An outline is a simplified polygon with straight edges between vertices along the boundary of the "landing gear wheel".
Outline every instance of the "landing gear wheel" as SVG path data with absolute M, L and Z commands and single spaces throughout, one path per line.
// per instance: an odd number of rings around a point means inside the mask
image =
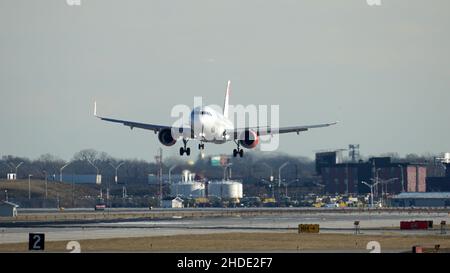
M 183 155 L 186 151 L 187 156 L 191 155 L 190 154 L 190 148 L 186 148 L 186 147 L 188 140 L 189 139 L 184 139 L 183 137 L 183 142 L 184 146 L 180 148 L 180 156 L 184 156 Z
M 235 140 L 236 146 L 237 144 L 237 149 L 234 149 L 233 152 L 233 157 L 236 157 L 239 153 L 239 155 L 242 159 L 243 155 L 243 151 L 240 147 L 240 145 L 239 141 Z

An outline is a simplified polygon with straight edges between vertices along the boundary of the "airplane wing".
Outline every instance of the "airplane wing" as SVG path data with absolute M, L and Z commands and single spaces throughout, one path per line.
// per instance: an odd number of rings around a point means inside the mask
M 234 139 L 238 139 L 242 134 L 243 133 L 249 130 L 256 132 L 258 136 L 289 133 L 295 132 L 298 134 L 303 131 L 306 131 L 310 129 L 326 127 L 334 125 L 338 123 L 339 122 L 334 122 L 330 123 L 318 124 L 313 125 L 295 126 L 275 128 L 271 128 L 270 126 L 260 127 L 251 127 L 236 129 L 232 131 L 226 133 L 234 136 Z
M 134 128 L 138 128 L 147 130 L 151 130 L 155 132 L 156 133 L 164 129 L 170 129 L 173 127 L 169 126 L 152 124 L 142 123 L 124 120 L 115 119 L 104 117 L 98 116 L 97 114 L 97 110 L 96 101 L 94 104 L 94 116 L 104 121 L 112 122 L 115 123 L 119 123 L 129 127 L 132 129 Z

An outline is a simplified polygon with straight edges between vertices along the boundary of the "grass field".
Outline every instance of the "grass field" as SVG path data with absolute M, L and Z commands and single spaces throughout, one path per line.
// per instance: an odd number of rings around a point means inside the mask
M 410 251 L 413 245 L 432 247 L 439 244 L 441 248 L 450 248 L 450 236 L 440 236 L 436 235 L 428 236 L 371 235 L 325 234 L 299 234 L 293 233 L 235 233 L 192 235 L 183 235 L 151 237 L 84 240 L 79 241 L 82 252 L 169 252 L 173 251 L 180 252 L 198 252 L 243 251 L 314 251 L 318 250 L 343 251 L 365 251 L 368 241 L 379 241 L 382 250 Z M 28 252 L 28 243 L 20 243 L 18 244 L 0 244 L 0 252 Z M 66 247 L 67 241 L 56 241 L 54 242 L 46 242 L 46 251 L 53 252 L 67 252 Z
M 0 191 L 3 192 L 8 189 L 8 194 L 10 198 L 17 197 L 21 198 L 24 197 L 28 197 L 28 180 L 20 180 L 12 181 L 0 180 Z M 48 181 L 48 198 L 56 198 L 57 194 L 58 194 L 60 198 L 67 198 L 71 197 L 72 189 L 72 183 L 65 183 L 57 181 Z M 45 198 L 45 181 L 41 180 L 30 180 L 30 188 L 32 196 L 40 198 Z M 76 193 L 80 195 L 84 195 L 99 194 L 92 186 L 79 185 L 75 184 L 74 186 Z
M 70 206 L 72 199 L 72 184 L 55 181 L 48 181 L 47 185 L 48 199 L 50 201 L 54 201 L 59 198 L 61 206 Z M 9 199 L 12 200 L 18 199 L 25 203 L 28 198 L 29 185 L 28 180 L 20 180 L 12 181 L 0 180 L 0 193 L 5 194 L 5 190 L 7 190 Z M 32 201 L 45 199 L 45 182 L 42 180 L 30 180 L 30 189 Z M 88 186 L 75 184 L 73 190 L 74 196 L 78 199 L 88 196 L 92 196 L 96 197 L 99 193 L 99 190 L 95 186 L 91 185 Z M 0 200 L 4 200 L 3 195 Z

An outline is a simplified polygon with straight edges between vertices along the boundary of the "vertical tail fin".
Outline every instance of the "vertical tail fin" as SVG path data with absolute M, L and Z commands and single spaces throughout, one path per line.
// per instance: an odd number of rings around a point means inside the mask
M 231 81 L 229 79 L 227 86 L 225 97 L 224 105 L 223 109 L 224 113 L 223 114 L 225 118 L 228 118 L 229 106 L 229 97 Z

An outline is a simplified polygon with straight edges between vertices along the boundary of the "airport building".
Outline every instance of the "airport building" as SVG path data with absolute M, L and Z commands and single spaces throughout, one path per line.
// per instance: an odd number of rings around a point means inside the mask
M 327 151 L 325 152 L 319 152 L 315 154 L 315 165 L 316 173 L 320 175 L 321 173 L 322 175 L 322 168 L 334 165 L 336 165 L 342 162 L 342 156 L 340 152 L 338 151 Z
M 4 201 L 0 203 L 0 217 L 16 217 L 17 215 L 17 208 L 20 206 L 18 205 L 8 201 Z
M 17 174 L 15 173 L 7 173 L 7 179 L 8 181 L 12 181 L 17 180 Z
M 59 177 L 55 175 L 48 176 L 48 180 L 51 181 L 56 181 L 56 180 L 61 178 L 62 182 L 78 184 L 95 184 L 100 185 L 102 181 L 102 175 L 88 175 L 68 174 L 64 174 L 60 177 Z
M 321 177 L 325 192 L 332 194 L 364 194 L 370 192 L 370 188 L 363 183 L 363 181 L 371 185 L 375 181 L 380 181 L 379 185 L 374 186 L 374 195 L 379 196 L 382 194 L 394 194 L 402 192 L 426 192 L 426 166 L 421 164 L 403 163 L 392 162 L 390 157 L 375 157 L 366 162 L 361 161 L 357 162 L 343 163 L 334 164 L 334 160 L 330 159 L 328 164 L 323 162 L 319 164 Z
M 450 177 L 446 176 L 442 177 L 427 177 L 426 182 L 427 192 L 450 192 Z
M 421 193 L 413 192 L 404 192 L 390 198 L 390 205 L 394 207 L 450 207 L 450 192 L 419 192 Z
M 443 176 L 439 176 L 427 177 L 426 181 L 427 185 L 427 192 L 450 192 L 450 153 L 445 153 L 445 154 L 440 163 L 442 164 L 441 167 L 445 168 L 445 172 Z
M 162 201 L 162 207 L 165 208 L 183 208 L 183 204 L 184 200 L 179 197 L 167 197 L 169 198 L 164 198 Z

